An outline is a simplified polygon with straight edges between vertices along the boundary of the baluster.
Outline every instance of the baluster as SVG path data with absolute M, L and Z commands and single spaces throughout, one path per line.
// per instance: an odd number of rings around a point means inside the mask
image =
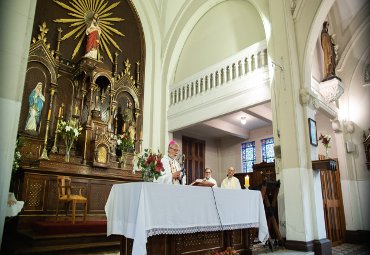
M 227 66 L 226 69 L 226 82 L 229 82 L 230 80 L 230 66 Z
M 190 95 L 190 91 L 188 90 L 190 90 L 189 85 L 188 83 L 187 85 L 187 89 L 186 98 L 188 99 Z
M 208 76 L 206 76 L 205 79 L 205 91 L 209 90 L 208 89 L 209 84 L 208 81 Z
M 256 55 L 256 69 L 259 69 L 261 66 L 261 52 L 258 52 Z
M 216 71 L 215 78 L 215 86 L 216 88 L 219 84 L 219 73 L 220 72 Z
M 254 53 L 251 57 L 251 71 L 253 72 L 255 69 L 255 57 Z
M 233 81 L 237 76 L 238 78 L 238 73 L 237 75 L 238 69 L 237 71 L 236 65 L 234 62 L 232 65 L 232 77 Z
M 250 62 L 248 58 L 249 57 L 246 57 L 244 63 L 245 70 L 245 74 L 248 74 L 250 72 L 250 68 L 249 64 Z
M 265 53 L 263 49 L 260 53 L 260 64 L 261 64 L 260 68 L 264 67 L 265 65 Z
M 174 91 L 174 103 L 178 102 L 177 101 L 177 91 Z
M 181 88 L 179 88 L 178 91 L 178 102 L 181 102 Z
M 194 84 L 192 81 L 191 86 L 191 98 L 194 94 Z
M 203 79 L 202 77 L 200 80 L 200 92 L 201 94 L 204 90 L 204 88 L 203 85 L 204 87 Z
M 196 95 L 199 94 L 199 84 L 197 79 L 195 87 L 195 93 Z
M 210 88 L 212 89 L 214 85 L 214 81 L 213 72 L 210 76 Z
M 185 100 L 186 98 L 185 90 L 185 86 L 183 86 L 182 89 L 182 100 Z
M 224 68 L 222 68 L 220 74 L 220 83 L 219 84 L 221 85 L 225 83 L 225 72 Z
M 243 63 L 240 59 L 238 62 L 238 74 L 240 78 L 243 74 L 244 66 L 244 61 Z

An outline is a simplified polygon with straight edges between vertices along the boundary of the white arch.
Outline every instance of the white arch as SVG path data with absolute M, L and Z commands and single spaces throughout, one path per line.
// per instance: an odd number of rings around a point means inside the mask
M 163 50 L 164 53 L 163 58 L 163 74 L 162 78 L 163 84 L 163 96 L 166 100 L 163 102 L 162 111 L 167 112 L 167 108 L 169 104 L 170 96 L 168 92 L 171 84 L 174 79 L 179 57 L 188 37 L 196 24 L 207 12 L 215 6 L 228 0 L 198 1 L 199 0 L 190 2 L 183 8 L 177 19 L 173 22 L 174 24 L 170 30 L 167 44 L 164 45 Z M 258 0 L 250 0 L 249 3 L 255 8 L 261 19 L 264 29 L 265 37 L 268 38 L 271 28 L 269 19 L 267 2 Z M 167 126 L 167 118 L 165 121 Z M 166 127 L 166 132 L 169 132 Z
M 143 108 L 143 129 L 149 132 L 143 132 L 143 148 L 150 147 L 152 148 L 159 147 L 162 139 L 160 135 L 161 131 L 160 121 L 156 120 L 156 118 L 163 119 L 162 115 L 166 112 L 161 112 L 159 108 L 160 104 L 156 104 L 156 101 L 161 102 L 160 95 L 158 100 L 158 94 L 162 93 L 155 89 L 155 85 L 160 84 L 161 62 L 160 63 L 161 58 L 160 54 L 161 50 L 161 40 L 160 27 L 158 23 L 159 19 L 158 13 L 155 7 L 155 3 L 151 1 L 139 0 L 132 0 L 133 5 L 140 19 L 144 34 L 145 42 L 145 59 L 144 96 L 145 102 Z

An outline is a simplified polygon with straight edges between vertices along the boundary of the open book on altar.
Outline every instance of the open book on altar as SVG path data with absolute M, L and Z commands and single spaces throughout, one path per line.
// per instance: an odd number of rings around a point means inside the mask
M 204 179 L 197 179 L 192 183 L 189 185 L 193 186 L 197 186 L 212 187 L 214 186 L 214 183 L 207 181 Z

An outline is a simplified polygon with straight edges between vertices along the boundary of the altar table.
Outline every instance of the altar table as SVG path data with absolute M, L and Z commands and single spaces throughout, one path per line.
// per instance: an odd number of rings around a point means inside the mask
M 105 208 L 107 219 L 107 235 L 122 235 L 133 240 L 132 255 L 146 255 L 146 243 L 149 236 L 167 234 L 183 234 L 203 232 L 241 229 L 248 228 L 259 228 L 258 238 L 264 244 L 268 238 L 268 230 L 262 198 L 259 191 L 243 190 L 229 190 L 217 188 L 162 184 L 156 183 L 139 183 L 114 184 L 111 190 Z

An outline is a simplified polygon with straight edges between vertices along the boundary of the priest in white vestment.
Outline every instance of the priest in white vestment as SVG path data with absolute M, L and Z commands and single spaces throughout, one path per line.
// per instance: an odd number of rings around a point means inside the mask
M 206 168 L 204 174 L 205 172 L 205 176 L 204 180 L 210 182 L 214 184 L 213 188 L 214 187 L 217 187 L 217 181 L 213 178 L 212 178 L 211 174 L 212 176 L 212 170 L 210 168 Z
M 227 177 L 223 180 L 221 184 L 221 188 L 230 189 L 241 189 L 241 186 L 239 180 L 235 177 L 233 176 L 235 172 L 235 169 L 233 167 L 229 167 L 228 170 Z
M 179 145 L 173 140 L 169 142 L 168 149 L 168 155 L 163 156 L 162 160 L 161 161 L 163 165 L 164 170 L 162 171 L 162 175 L 157 179 L 158 183 L 171 184 L 180 184 L 180 178 L 182 178 L 182 184 L 186 184 L 185 176 L 181 176 L 181 167 L 179 163 L 176 159 L 177 156 L 179 152 Z

